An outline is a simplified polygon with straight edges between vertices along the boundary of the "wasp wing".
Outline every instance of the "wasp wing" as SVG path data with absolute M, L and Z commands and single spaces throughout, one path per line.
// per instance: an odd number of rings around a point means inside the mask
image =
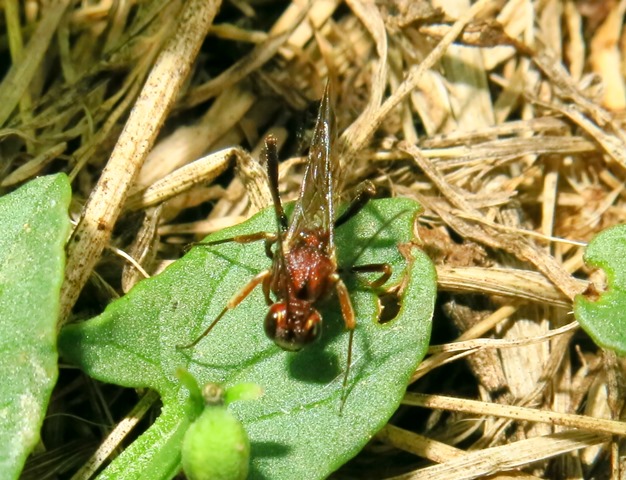
M 332 259 L 335 253 L 334 238 L 334 231 L 336 192 L 340 173 L 339 164 L 334 156 L 335 149 L 333 147 L 336 136 L 334 116 L 331 103 L 330 81 L 328 82 L 323 95 L 311 144 L 298 200 L 293 213 L 286 238 L 288 246 L 303 230 L 319 230 L 328 237 L 328 252 Z

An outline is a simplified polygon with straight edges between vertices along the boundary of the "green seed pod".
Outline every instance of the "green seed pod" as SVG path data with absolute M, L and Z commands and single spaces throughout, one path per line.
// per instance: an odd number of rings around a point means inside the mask
M 249 470 L 250 446 L 247 434 L 239 420 L 224 406 L 207 406 L 201 414 L 189 428 L 184 437 L 182 447 L 182 463 L 185 474 L 191 480 L 242 480 L 246 478 Z

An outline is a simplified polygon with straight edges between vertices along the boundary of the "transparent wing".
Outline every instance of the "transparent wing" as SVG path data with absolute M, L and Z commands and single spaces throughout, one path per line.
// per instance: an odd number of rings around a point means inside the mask
M 339 163 L 334 156 L 335 150 L 333 146 L 336 134 L 330 96 L 330 82 L 328 82 L 323 95 L 310 148 L 299 197 L 291 219 L 286 239 L 287 244 L 303 230 L 307 229 L 314 230 L 318 229 L 328 233 L 328 253 L 334 256 L 334 229 L 336 193 L 340 172 Z

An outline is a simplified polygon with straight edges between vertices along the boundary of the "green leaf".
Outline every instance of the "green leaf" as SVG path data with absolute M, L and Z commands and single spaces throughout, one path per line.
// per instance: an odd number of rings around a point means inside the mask
M 134 478 L 156 480 L 173 478 L 181 469 L 181 447 L 184 436 L 193 419 L 188 402 L 166 400 L 164 397 L 160 415 L 147 431 L 143 434 L 112 463 L 103 473 L 98 476 L 98 480 L 120 480 Z
M 392 266 L 394 274 L 386 286 L 403 284 L 403 300 L 398 317 L 382 325 L 378 321 L 378 299 L 359 274 L 346 277 L 357 319 L 345 407 L 340 415 L 343 375 L 347 359 L 348 337 L 335 296 L 321 306 L 324 323 L 322 340 L 296 353 L 284 352 L 264 335 L 263 322 L 267 309 L 260 287 L 235 309 L 228 312 L 205 339 L 192 349 L 177 350 L 175 346 L 189 343 L 197 337 L 247 281 L 270 264 L 261 241 L 248 244 L 227 243 L 211 247 L 197 247 L 157 277 L 139 283 L 128 295 L 110 305 L 102 315 L 85 323 L 64 328 L 59 342 L 64 355 L 97 379 L 132 387 L 150 387 L 159 391 L 172 416 L 178 415 L 178 422 L 161 435 L 161 444 L 132 444 L 105 472 L 114 469 L 122 475 L 114 478 L 145 478 L 141 464 L 132 460 L 142 455 L 163 456 L 166 439 L 177 438 L 190 422 L 185 404 L 188 393 L 176 377 L 176 368 L 185 368 L 202 384 L 212 382 L 229 386 L 252 381 L 264 390 L 263 398 L 252 402 L 235 402 L 230 409 L 246 427 L 251 441 L 251 478 L 293 479 L 324 478 L 357 453 L 384 424 L 397 408 L 412 372 L 424 356 L 428 345 L 436 290 L 435 269 L 425 254 L 415 246 L 404 248 L 414 258 L 408 263 L 397 247 L 413 240 L 413 221 L 421 207 L 407 198 L 373 201 L 336 232 L 339 267 L 386 262 Z M 275 231 L 274 212 L 269 208 L 241 225 L 212 235 L 211 240 L 264 231 Z M 150 478 L 169 478 L 168 473 Z M 181 460 L 172 457 L 171 465 Z M 367 274 L 371 281 L 378 275 Z
M 52 389 L 57 379 L 56 326 L 58 317 L 60 288 L 63 279 L 65 260 L 64 247 L 69 231 L 68 207 L 71 196 L 69 183 L 65 175 L 55 175 L 36 179 L 0 199 L 0 379 L 0 459 L 0 470 L 4 478 L 17 478 L 29 453 L 38 442 L 40 429 Z
M 574 307 L 575 316 L 584 330 L 589 334 L 598 345 L 615 351 L 621 355 L 626 355 L 626 225 L 620 225 L 601 232 L 593 238 L 587 247 L 584 257 L 585 262 L 590 266 L 603 269 L 607 277 L 607 290 L 601 294 L 599 298 L 589 298 L 583 295 L 579 295 L 575 298 Z

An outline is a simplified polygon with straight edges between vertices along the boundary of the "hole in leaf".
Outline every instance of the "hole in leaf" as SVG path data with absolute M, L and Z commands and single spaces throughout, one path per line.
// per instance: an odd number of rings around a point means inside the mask
M 387 323 L 395 319 L 399 315 L 401 304 L 401 299 L 396 289 L 384 292 L 378 295 L 379 309 L 378 323 L 383 324 Z

